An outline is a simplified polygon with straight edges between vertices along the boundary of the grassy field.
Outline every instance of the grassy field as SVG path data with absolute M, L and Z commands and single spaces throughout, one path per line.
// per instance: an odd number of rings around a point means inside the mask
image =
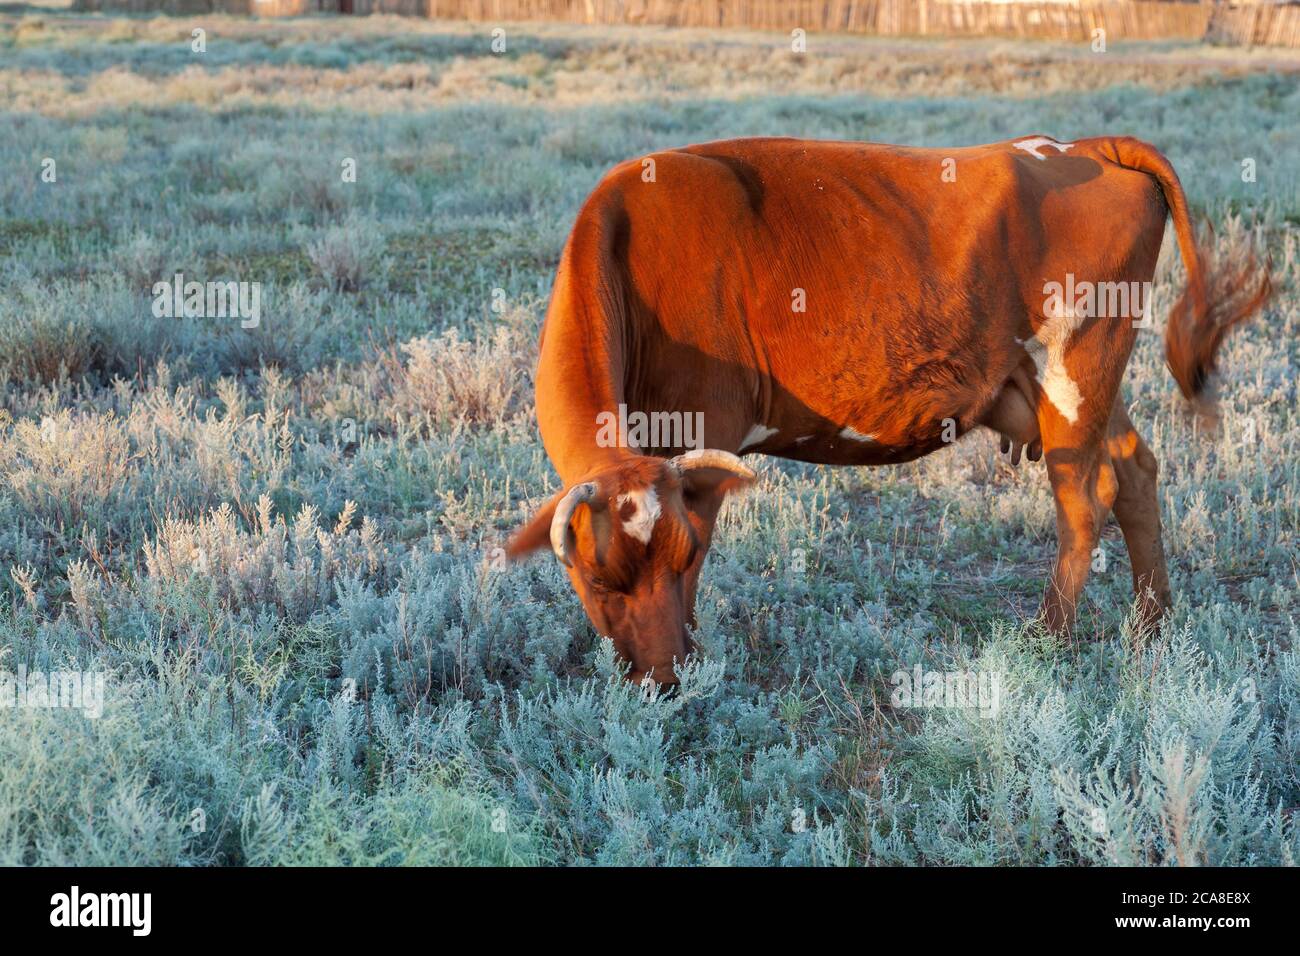
M 106 678 L 102 716 L 55 706 L 0 709 L 0 864 L 518 864 L 1292 864 L 1300 851 L 1300 658 L 1298 630 L 1300 231 L 1300 55 L 1170 44 L 1089 48 L 811 37 L 802 57 L 781 36 L 506 25 L 507 51 L 493 54 L 489 26 L 375 18 L 278 21 L 103 18 L 5 7 L 0 27 L 0 672 L 91 672 Z M 539 326 L 560 249 L 581 201 L 609 165 L 647 150 L 760 133 L 952 146 L 1039 132 L 1067 138 L 1132 133 L 1160 145 L 1225 246 L 1253 233 L 1272 253 L 1282 292 L 1259 322 L 1230 340 L 1223 359 L 1223 427 L 1207 433 L 1188 414 L 1163 366 L 1159 333 L 1141 335 L 1124 394 L 1158 458 L 1176 611 L 1160 640 L 1136 645 L 1124 621 L 1132 588 L 1119 530 L 1109 525 L 1074 641 L 1057 645 L 1032 622 L 1056 539 L 1042 465 L 1009 467 L 984 434 L 904 468 L 842 471 L 762 459 L 760 489 L 727 505 L 699 598 L 701 653 L 674 699 L 652 699 L 624 683 L 553 559 L 503 566 L 494 549 L 557 484 L 535 431 L 531 378 Z M 261 282 L 261 319 L 155 317 L 151 286 L 179 272 L 187 279 Z M 899 706 L 890 676 L 917 668 L 998 680 L 999 708 Z M 1157 327 L 1176 290 L 1179 265 L 1168 238 L 1156 289 Z M 206 29 L 206 53 L 191 50 L 193 28 Z

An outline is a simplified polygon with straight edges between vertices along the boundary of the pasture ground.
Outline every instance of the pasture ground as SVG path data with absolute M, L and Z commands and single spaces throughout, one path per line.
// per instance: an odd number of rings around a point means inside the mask
M 393 19 L 114 18 L 5 7 L 0 30 L 0 670 L 101 672 L 107 679 L 102 717 L 49 707 L 0 710 L 0 864 L 564 863 L 1291 864 L 1300 848 L 1300 652 L 1296 651 L 1300 469 L 1297 393 L 1300 56 L 1166 43 L 1090 49 L 1054 45 L 813 37 L 800 57 L 782 36 L 507 24 L 507 52 L 492 54 L 488 25 Z M 582 198 L 612 163 L 659 148 L 752 133 L 939 145 L 983 142 L 1028 133 L 1140 135 L 1165 149 L 1225 249 L 1253 234 L 1270 249 L 1283 289 L 1264 317 L 1225 347 L 1221 430 L 1199 432 L 1164 369 L 1158 332 L 1141 335 L 1124 394 L 1158 458 L 1176 609 L 1163 637 L 1142 647 L 1127 630 L 1128 560 L 1112 523 L 1075 640 L 1057 645 L 1031 623 L 1054 545 L 1053 507 L 1041 465 L 1006 466 L 984 434 L 904 468 L 841 471 L 762 459 L 759 490 L 727 506 L 699 595 L 702 653 L 674 700 L 649 700 L 621 682 L 554 560 L 503 567 L 493 557 L 505 534 L 556 486 L 532 418 L 535 341 L 559 250 Z M 154 318 L 149 288 L 172 274 L 262 283 L 262 320 Z M 891 706 L 891 675 L 916 668 L 997 678 L 998 709 Z M 1181 269 L 1168 240 L 1157 285 L 1157 325 L 1170 304 Z M 206 53 L 190 50 L 196 26 L 206 29 Z

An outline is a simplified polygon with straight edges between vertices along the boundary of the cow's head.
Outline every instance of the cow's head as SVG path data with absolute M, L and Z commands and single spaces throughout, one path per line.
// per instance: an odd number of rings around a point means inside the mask
M 638 682 L 648 674 L 658 683 L 676 683 L 673 662 L 682 663 L 690 650 L 687 626 L 694 624 L 694 600 L 699 571 L 708 548 L 718 511 L 726 492 L 754 481 L 755 474 L 732 453 L 701 449 L 670 459 L 636 455 L 594 473 L 557 494 L 512 538 L 506 553 L 515 558 L 548 546 L 564 566 L 597 633 L 611 638 L 618 653 L 632 664 L 629 678 Z

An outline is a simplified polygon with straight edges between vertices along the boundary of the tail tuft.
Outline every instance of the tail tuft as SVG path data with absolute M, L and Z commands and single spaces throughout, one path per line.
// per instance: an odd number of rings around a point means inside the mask
M 1116 137 L 1105 140 L 1112 162 L 1150 175 L 1158 184 L 1172 220 L 1187 274 L 1187 283 L 1170 315 L 1166 331 L 1166 362 L 1184 397 L 1203 415 L 1213 420 L 1217 413 L 1210 383 L 1219 347 L 1230 329 L 1250 318 L 1272 297 L 1271 262 L 1259 263 L 1252 246 L 1247 242 L 1217 262 L 1211 239 L 1196 236 L 1185 194 L 1172 165 L 1155 147 L 1131 137 Z
M 1234 327 L 1250 318 L 1267 303 L 1274 293 L 1270 258 L 1260 263 L 1252 244 L 1243 244 L 1223 257 L 1216 259 L 1210 238 L 1198 237 L 1195 241 L 1197 258 L 1201 267 L 1198 275 L 1189 275 L 1188 282 L 1171 310 L 1165 334 L 1166 363 L 1182 394 L 1202 416 L 1213 421 L 1217 416 L 1212 380 L 1219 348 L 1227 335 Z

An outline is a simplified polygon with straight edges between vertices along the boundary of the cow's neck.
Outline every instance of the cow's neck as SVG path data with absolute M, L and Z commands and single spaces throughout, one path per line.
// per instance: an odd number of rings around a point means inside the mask
M 538 422 L 546 451 L 566 487 L 603 468 L 615 465 L 639 453 L 602 440 L 602 414 L 618 415 L 619 405 L 625 402 L 624 371 L 628 347 L 626 330 L 604 323 L 598 310 L 575 308 L 557 308 L 553 302 L 545 327 L 536 380 Z

